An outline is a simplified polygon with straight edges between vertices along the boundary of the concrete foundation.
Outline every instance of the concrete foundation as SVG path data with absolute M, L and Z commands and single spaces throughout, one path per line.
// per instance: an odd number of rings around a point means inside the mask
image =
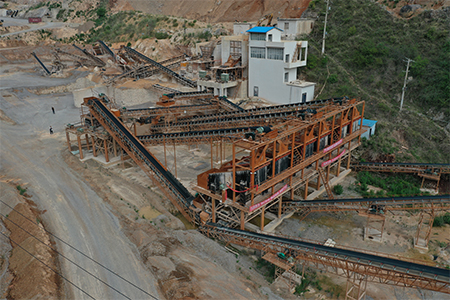
M 381 231 L 378 230 L 374 228 L 364 227 L 364 239 L 365 241 L 368 240 L 381 243 L 382 242 L 382 238 Z

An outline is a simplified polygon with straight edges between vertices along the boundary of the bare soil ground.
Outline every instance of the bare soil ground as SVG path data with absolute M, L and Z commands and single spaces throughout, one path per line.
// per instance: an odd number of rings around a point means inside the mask
M 10 299 L 31 299 L 35 298 L 56 299 L 61 299 L 61 279 L 52 269 L 59 273 L 59 264 L 54 251 L 50 249 L 54 244 L 47 233 L 44 229 L 41 219 L 41 212 L 36 209 L 36 204 L 24 196 L 20 196 L 13 183 L 8 184 L 4 182 L 0 182 L 0 188 L 2 192 L 0 196 L 1 201 L 0 206 L 2 227 L 7 229 L 2 230 L 3 234 L 8 233 L 10 241 L 10 246 L 2 245 L 2 258 L 1 265 L 3 270 L 0 280 L 1 291 L 3 291 L 3 297 Z M 40 261 L 34 259 L 30 259 L 30 255 L 37 257 Z M 46 264 L 49 268 L 44 268 L 42 264 Z M 3 243 L 6 237 L 2 235 Z M 5 203 L 14 208 L 10 209 Z M 40 222 L 38 225 L 33 222 Z

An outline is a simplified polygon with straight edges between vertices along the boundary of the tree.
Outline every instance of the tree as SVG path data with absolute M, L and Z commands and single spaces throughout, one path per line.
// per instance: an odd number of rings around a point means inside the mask
M 106 15 L 107 11 L 105 7 L 99 7 L 96 12 L 99 19 L 100 18 L 104 18 Z

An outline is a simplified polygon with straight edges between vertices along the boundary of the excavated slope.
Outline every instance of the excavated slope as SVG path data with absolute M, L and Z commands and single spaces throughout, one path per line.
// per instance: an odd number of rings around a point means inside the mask
M 147 13 L 156 14 L 170 15 L 203 21 L 214 22 L 255 21 L 267 14 L 273 13 L 275 21 L 277 17 L 290 18 L 299 18 L 309 5 L 310 0 L 241 0 L 237 1 L 201 0 L 127 0 L 135 10 L 139 10 Z

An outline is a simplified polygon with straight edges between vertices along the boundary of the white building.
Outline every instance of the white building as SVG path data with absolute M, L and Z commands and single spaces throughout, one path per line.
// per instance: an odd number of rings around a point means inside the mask
M 278 18 L 277 20 L 279 28 L 283 29 L 282 38 L 287 39 L 294 40 L 298 35 L 303 34 L 308 34 L 312 31 L 314 24 L 314 19 L 302 18 Z
M 307 41 L 291 41 L 281 40 L 282 30 L 275 27 L 254 27 L 247 31 L 250 35 L 249 40 L 249 80 L 248 90 L 249 97 L 260 97 L 272 102 L 282 104 L 300 102 L 305 102 L 313 100 L 314 96 L 315 83 L 298 80 L 297 74 L 300 67 L 306 66 L 307 56 Z

